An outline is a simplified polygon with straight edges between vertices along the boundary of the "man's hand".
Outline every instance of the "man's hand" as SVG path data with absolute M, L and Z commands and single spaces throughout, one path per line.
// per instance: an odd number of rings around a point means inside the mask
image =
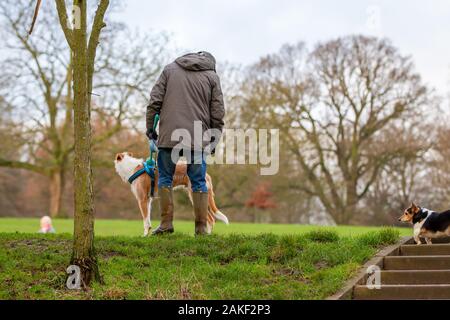
M 146 136 L 150 139 L 148 140 L 152 140 L 156 141 L 158 139 L 158 135 L 155 131 L 151 129 L 147 129 Z
M 211 154 L 213 156 L 215 156 L 216 152 L 216 148 L 217 144 L 216 142 L 216 138 L 217 137 L 213 136 L 210 138 L 210 142 Z

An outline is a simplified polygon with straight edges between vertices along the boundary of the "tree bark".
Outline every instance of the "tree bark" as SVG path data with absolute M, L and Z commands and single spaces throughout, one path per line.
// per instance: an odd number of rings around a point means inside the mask
M 97 49 L 101 29 L 105 26 L 104 17 L 109 4 L 109 0 L 100 0 L 94 19 L 91 34 L 88 42 L 87 29 L 87 0 L 73 0 L 73 5 L 79 9 L 79 28 L 70 29 L 67 24 L 68 18 L 65 0 L 56 0 L 56 4 L 61 27 L 64 33 L 69 46 L 72 51 L 73 88 L 74 130 L 74 200 L 75 204 L 74 221 L 74 240 L 71 264 L 79 267 L 81 271 L 81 278 L 84 288 L 89 287 L 92 280 L 102 281 L 99 271 L 94 246 L 94 212 L 91 158 L 92 133 L 91 128 L 90 99 L 94 69 L 95 54 Z
M 74 233 L 73 251 L 71 264 L 79 266 L 81 270 L 81 278 L 84 287 L 88 287 L 92 280 L 101 280 L 98 268 L 94 247 L 94 214 L 93 191 L 91 161 L 91 136 L 90 107 L 88 103 L 88 72 L 87 49 L 87 15 L 86 0 L 74 0 L 74 5 L 79 7 L 81 16 L 80 21 L 81 27 L 73 29 L 73 72 L 74 94 L 74 185 L 75 192 Z

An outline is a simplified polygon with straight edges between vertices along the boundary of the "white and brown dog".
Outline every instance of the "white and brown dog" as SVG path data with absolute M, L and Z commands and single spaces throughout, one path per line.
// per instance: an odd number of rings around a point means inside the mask
M 423 244 L 419 238 L 424 237 L 427 244 L 432 244 L 432 239 L 435 238 L 450 237 L 450 211 L 439 213 L 420 207 L 413 203 L 412 203 L 410 207 L 405 210 L 403 214 L 399 219 L 399 221 L 412 223 L 414 227 L 414 239 L 417 245 Z
M 150 194 L 151 188 L 151 177 L 147 174 L 143 174 L 134 181 L 131 185 L 131 189 L 138 202 L 144 224 L 144 236 L 148 236 L 151 229 L 151 215 L 153 199 Z M 143 168 L 143 159 L 134 158 L 131 153 L 125 152 L 116 155 L 114 163 L 116 171 L 124 182 L 128 183 L 128 179 L 135 173 Z M 217 207 L 215 203 L 212 178 L 206 173 L 206 179 L 209 197 L 207 225 L 208 229 L 208 234 L 212 232 L 216 219 L 227 224 L 229 223 L 228 219 Z M 181 188 L 188 191 L 189 198 L 192 204 L 192 193 L 191 184 L 187 172 L 187 164 L 183 162 L 179 162 L 176 166 L 173 182 L 173 189 Z M 155 173 L 155 196 L 157 193 L 158 171 L 156 168 Z

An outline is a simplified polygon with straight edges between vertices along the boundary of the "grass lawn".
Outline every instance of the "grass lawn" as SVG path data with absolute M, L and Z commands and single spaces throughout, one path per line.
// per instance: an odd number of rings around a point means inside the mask
M 214 234 L 222 235 L 239 234 L 254 235 L 272 233 L 277 235 L 296 234 L 302 234 L 310 231 L 319 229 L 336 231 L 339 235 L 348 236 L 357 235 L 380 229 L 376 227 L 363 227 L 353 226 L 349 227 L 345 226 L 320 228 L 315 226 L 305 225 L 260 224 L 232 223 L 228 226 L 218 222 L 214 230 Z M 97 236 L 129 236 L 134 237 L 142 235 L 143 231 L 142 221 L 138 220 L 96 220 L 95 229 Z M 39 218 L 31 219 L 0 218 L 0 233 L 36 233 L 39 228 Z M 72 233 L 73 229 L 73 220 L 70 219 L 62 220 L 55 219 L 54 226 L 58 234 L 65 233 Z M 175 221 L 175 228 L 177 233 L 193 234 L 194 230 L 194 221 Z M 408 236 L 412 235 L 412 228 L 397 228 L 402 236 Z M 152 221 L 153 228 L 158 227 L 158 221 Z
M 72 240 L 70 234 L 45 236 L 36 234 L 0 233 L 0 299 L 323 299 L 339 290 L 348 278 L 381 247 L 394 243 L 399 239 L 400 231 L 393 229 L 381 229 L 374 231 L 358 228 L 310 229 L 310 227 L 290 226 L 259 226 L 234 224 L 228 228 L 218 226 L 218 233 L 240 232 L 242 234 L 216 235 L 197 239 L 189 235 L 178 233 L 170 236 L 145 238 L 125 236 L 104 236 L 120 232 L 129 234 L 140 233 L 140 222 L 128 222 L 98 221 L 96 243 L 101 273 L 104 278 L 105 285 L 95 284 L 89 292 L 69 291 L 65 289 L 65 269 L 70 258 Z M 15 231 L 17 227 L 12 226 L 10 220 L 1 220 L 0 232 Z M 70 221 L 57 221 L 56 227 L 62 232 L 70 230 Z M 178 230 L 188 232 L 193 228 L 192 223 L 178 223 Z M 35 223 L 19 220 L 23 225 L 18 227 L 25 231 L 25 224 L 35 232 Z M 255 234 L 270 231 L 278 234 Z

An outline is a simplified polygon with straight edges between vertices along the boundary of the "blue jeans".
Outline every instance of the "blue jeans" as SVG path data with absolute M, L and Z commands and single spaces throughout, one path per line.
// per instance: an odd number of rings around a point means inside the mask
M 172 159 L 172 153 L 173 149 L 165 148 L 160 148 L 158 155 L 158 169 L 159 173 L 158 188 L 171 188 L 173 185 L 173 177 L 175 172 L 176 164 L 181 156 L 181 151 L 174 152 L 174 159 Z M 208 189 L 206 183 L 206 172 L 207 166 L 202 152 L 192 152 L 192 154 L 188 157 L 187 174 L 191 182 L 193 192 L 202 192 L 207 193 Z

